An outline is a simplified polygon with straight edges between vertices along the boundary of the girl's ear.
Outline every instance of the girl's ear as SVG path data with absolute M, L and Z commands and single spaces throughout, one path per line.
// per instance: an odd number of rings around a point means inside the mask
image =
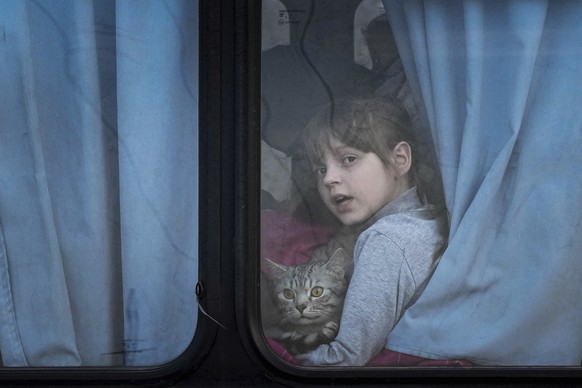
M 393 165 L 397 172 L 400 177 L 408 173 L 411 167 L 412 161 L 412 153 L 410 145 L 406 141 L 401 141 L 396 145 L 392 151 L 391 157 Z

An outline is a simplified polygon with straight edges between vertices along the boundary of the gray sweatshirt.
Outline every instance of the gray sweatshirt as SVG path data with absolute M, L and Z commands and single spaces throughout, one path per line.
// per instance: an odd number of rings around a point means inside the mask
M 323 345 L 301 358 L 306 365 L 363 366 L 387 345 L 387 337 L 406 309 L 418 298 L 434 268 L 433 259 L 436 249 L 442 244 L 442 238 L 438 232 L 438 224 L 429 208 L 423 207 L 417 196 L 416 188 L 404 192 L 399 198 L 383 207 L 366 223 L 370 225 L 358 238 L 354 252 L 354 272 L 347 292 L 338 335 L 330 345 Z

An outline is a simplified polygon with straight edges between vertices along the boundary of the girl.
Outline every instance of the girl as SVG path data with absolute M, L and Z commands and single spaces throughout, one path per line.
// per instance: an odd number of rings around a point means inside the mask
M 388 335 L 408 306 L 416 301 L 423 289 L 445 244 L 446 236 L 441 231 L 445 218 L 440 220 L 434 207 L 426 203 L 427 194 L 418 177 L 412 125 L 405 109 L 393 99 L 370 99 L 337 101 L 316 115 L 308 124 L 305 131 L 306 152 L 317 176 L 318 191 L 328 209 L 345 225 L 361 226 L 363 231 L 358 238 L 354 252 L 354 270 L 346 297 L 338 334 L 334 341 L 297 358 L 309 365 L 330 365 L 361 366 L 367 363 L 387 345 Z

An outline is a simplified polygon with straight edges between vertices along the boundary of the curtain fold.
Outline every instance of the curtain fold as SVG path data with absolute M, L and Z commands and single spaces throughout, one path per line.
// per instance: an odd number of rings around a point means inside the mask
M 397 325 L 389 340 L 391 349 L 432 358 L 465 358 L 477 363 L 508 365 L 580 365 L 582 358 L 582 312 L 577 307 L 582 288 L 582 244 L 580 240 L 582 212 L 582 173 L 578 171 L 582 155 L 577 149 L 582 140 L 582 90 L 577 81 L 582 75 L 582 47 L 577 43 L 582 36 L 582 7 L 575 1 L 548 2 L 544 1 L 414 1 L 400 2 L 385 0 L 384 4 L 412 87 L 425 109 L 442 172 L 447 203 L 451 216 L 451 236 L 449 246 L 424 294 Z
M 197 278 L 197 22 L 197 1 L 56 1 L 14 0 L 0 3 L 0 224 L 0 308 L 5 315 L 0 321 L 0 351 L 4 366 L 53 366 L 76 365 L 97 366 L 161 364 L 178 356 L 192 340 L 196 324 L 196 305 L 192 290 Z
M 197 4 L 188 0 L 171 2 L 151 1 L 145 7 L 141 0 L 117 2 L 117 21 L 120 34 L 117 41 L 118 111 L 122 251 L 123 259 L 123 288 L 125 302 L 125 344 L 128 365 L 153 365 L 169 361 L 167 354 L 181 353 L 193 338 L 197 305 L 193 291 L 196 283 L 195 265 L 197 258 L 197 216 L 197 160 L 198 134 L 196 130 L 197 104 L 197 47 L 191 45 L 198 32 L 196 22 Z

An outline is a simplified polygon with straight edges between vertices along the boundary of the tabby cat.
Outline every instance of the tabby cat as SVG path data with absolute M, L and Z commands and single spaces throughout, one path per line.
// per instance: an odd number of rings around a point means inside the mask
M 263 325 L 266 337 L 278 340 L 292 355 L 302 354 L 312 350 L 322 344 L 331 342 L 338 333 L 343 304 L 349 280 L 352 259 L 350 254 L 341 247 L 336 249 L 329 259 L 321 261 L 321 256 L 315 255 L 308 263 L 294 266 L 284 266 L 266 259 L 269 275 L 262 294 Z

